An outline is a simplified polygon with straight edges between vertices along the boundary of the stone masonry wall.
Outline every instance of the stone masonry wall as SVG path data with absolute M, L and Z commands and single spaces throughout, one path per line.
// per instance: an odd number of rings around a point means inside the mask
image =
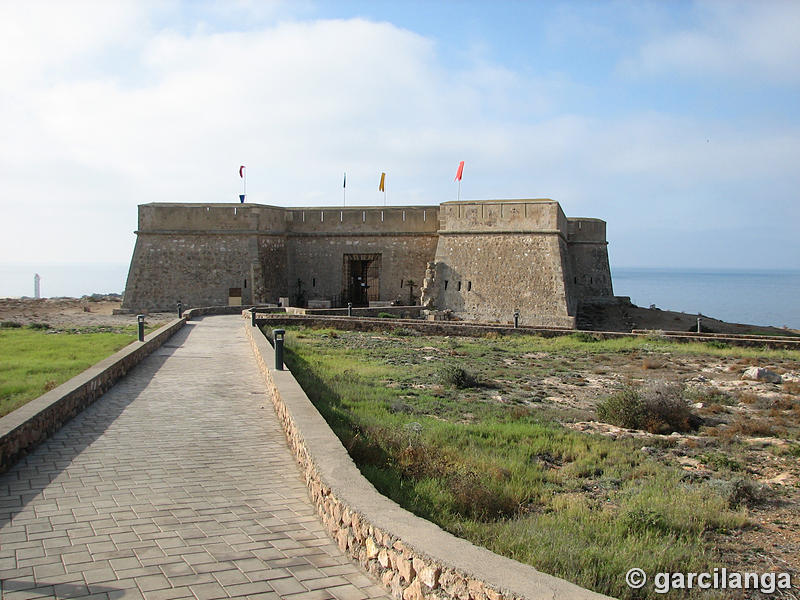
M 441 225 L 436 257 L 437 298 L 434 303 L 438 309 L 450 309 L 458 318 L 506 323 L 513 319 L 514 310 L 520 310 L 520 323 L 525 325 L 574 327 L 575 303 L 569 296 L 566 281 L 568 262 L 566 239 L 567 220 L 557 203 L 551 200 L 443 203 L 440 215 Z
M 290 287 L 294 294 L 297 278 L 302 279 L 307 299 L 330 299 L 341 296 L 345 286 L 343 279 L 344 254 L 381 254 L 379 298 L 385 300 L 401 300 L 408 303 L 409 291 L 405 284 L 410 279 L 417 283 L 413 293 L 418 297 L 427 262 L 432 261 L 436 252 L 437 238 L 435 234 L 422 234 L 367 236 L 329 236 L 322 234 L 318 236 L 296 237 L 290 240 L 288 267 Z
M 186 306 L 216 306 L 227 305 L 229 288 L 242 288 L 244 304 L 252 302 L 252 286 L 251 263 L 256 261 L 256 236 L 245 234 L 151 234 L 139 232 L 123 301 L 123 308 L 138 310 L 173 310 L 178 299 Z
M 250 326 L 248 317 L 245 328 L 275 407 L 321 520 L 341 550 L 381 581 L 397 600 L 449 599 L 460 600 L 558 600 L 565 599 L 583 600 L 607 598 L 471 544 L 406 511 L 380 494 L 362 476 L 339 441 L 313 406 L 290 372 L 273 370 L 274 352 L 258 329 Z
M 613 292 L 606 238 L 606 223 L 601 219 L 568 219 L 568 235 L 569 273 L 567 279 L 567 285 L 571 295 L 579 302 L 586 299 L 613 297 Z

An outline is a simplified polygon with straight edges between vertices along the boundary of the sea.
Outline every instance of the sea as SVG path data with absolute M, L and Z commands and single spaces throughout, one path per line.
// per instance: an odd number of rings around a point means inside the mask
M 739 270 L 717 269 L 683 269 L 612 267 L 612 283 L 615 296 L 629 296 L 634 304 L 645 307 L 654 305 L 658 308 L 694 314 L 698 313 L 725 321 L 800 329 L 800 270 Z
M 634 304 L 645 307 L 653 305 L 665 310 L 681 311 L 693 314 L 699 313 L 726 321 L 800 329 L 800 270 L 757 270 L 683 269 L 616 267 L 612 265 L 612 277 L 614 293 L 619 296 L 629 296 Z M 129 263 L 81 264 L 34 264 L 0 263 L 0 297 L 34 296 L 34 273 L 40 274 L 40 290 L 43 297 L 69 296 L 74 297 L 96 293 L 121 293 L 124 289 Z

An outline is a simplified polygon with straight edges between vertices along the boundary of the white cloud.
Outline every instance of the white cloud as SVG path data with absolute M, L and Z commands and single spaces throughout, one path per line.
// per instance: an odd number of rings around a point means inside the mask
M 662 75 L 668 73 L 693 77 L 744 78 L 760 82 L 783 83 L 797 83 L 800 78 L 800 6 L 797 2 L 765 1 L 761 2 L 711 2 L 699 4 L 696 9 L 697 26 L 669 32 L 644 43 L 635 57 L 623 62 L 622 68 L 625 72 Z

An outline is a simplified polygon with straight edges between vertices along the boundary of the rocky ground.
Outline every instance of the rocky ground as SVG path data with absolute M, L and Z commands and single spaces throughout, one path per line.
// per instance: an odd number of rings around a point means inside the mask
M 467 424 L 480 418 L 468 411 L 477 404 L 498 403 L 534 412 L 544 419 L 555 420 L 572 429 L 619 439 L 632 439 L 642 453 L 682 470 L 687 481 L 704 480 L 719 488 L 733 506 L 747 509 L 750 524 L 742 530 L 715 535 L 714 541 L 726 558 L 726 566 L 741 571 L 785 571 L 800 573 L 800 360 L 796 353 L 748 351 L 730 357 L 725 349 L 710 347 L 708 351 L 666 351 L 654 342 L 632 351 L 593 351 L 589 342 L 585 350 L 573 349 L 516 353 L 501 337 L 488 344 L 486 338 L 445 338 L 449 342 L 436 342 L 434 338 L 411 342 L 416 351 L 398 354 L 396 348 L 410 343 L 387 334 L 342 335 L 329 343 L 347 348 L 355 345 L 400 368 L 441 362 L 452 356 L 463 361 L 486 385 L 462 391 L 461 397 L 465 411 L 460 417 Z M 626 386 L 638 387 L 654 382 L 684 386 L 684 396 L 702 423 L 694 432 L 663 435 L 613 426 L 598 419 L 596 409 L 598 402 Z M 777 383 L 744 379 L 745 371 L 754 366 L 763 367 L 781 377 Z M 420 382 L 411 387 L 427 388 L 435 393 L 442 386 L 434 382 Z M 389 387 L 403 386 L 407 383 L 388 383 Z M 601 484 L 595 493 L 604 494 Z
M 71 298 L 23 299 L 14 299 L 6 298 L 0 299 L 0 322 L 11 321 L 26 325 L 34 323 L 45 323 L 53 328 L 120 327 L 137 323 L 137 314 L 114 315 L 112 310 L 120 308 L 122 302 L 108 297 L 85 297 L 80 299 Z M 178 315 L 171 313 L 153 313 L 146 316 L 147 325 L 165 323 L 173 319 Z

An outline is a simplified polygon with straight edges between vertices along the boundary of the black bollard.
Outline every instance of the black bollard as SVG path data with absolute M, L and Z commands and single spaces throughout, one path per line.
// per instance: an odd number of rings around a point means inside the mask
M 514 328 L 518 328 L 519 326 L 519 320 L 520 314 L 519 310 L 516 310 L 513 314 L 514 324 Z
M 252 308 L 251 311 L 251 323 L 252 327 L 256 327 L 256 313 L 255 308 Z
M 145 316 L 144 314 L 137 315 L 138 327 L 138 341 L 143 342 L 144 340 L 144 334 Z
M 352 302 L 348 302 L 347 307 L 347 315 L 348 317 L 352 317 Z
M 182 319 L 183 307 L 182 302 L 179 300 L 177 303 L 177 310 L 179 320 L 181 317 Z
M 273 332 L 274 347 L 275 353 L 275 370 L 283 370 L 283 352 L 284 346 L 285 330 L 281 329 L 274 329 Z

